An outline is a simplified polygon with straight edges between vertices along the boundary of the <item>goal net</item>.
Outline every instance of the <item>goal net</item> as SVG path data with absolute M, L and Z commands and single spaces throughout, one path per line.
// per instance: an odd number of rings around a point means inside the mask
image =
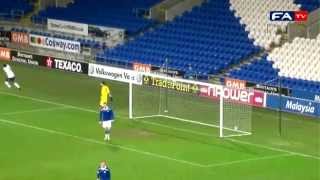
M 252 110 L 250 105 L 242 104 L 234 100 L 228 100 L 219 94 L 225 94 L 223 86 L 194 81 L 179 79 L 157 75 L 150 74 L 142 76 L 142 85 L 130 84 L 129 95 L 129 114 L 130 118 L 146 122 L 159 124 L 166 127 L 178 128 L 188 131 L 189 128 L 197 127 L 197 131 L 202 128 L 207 130 L 214 135 L 219 135 L 219 137 L 226 137 L 247 135 L 251 135 L 251 114 Z

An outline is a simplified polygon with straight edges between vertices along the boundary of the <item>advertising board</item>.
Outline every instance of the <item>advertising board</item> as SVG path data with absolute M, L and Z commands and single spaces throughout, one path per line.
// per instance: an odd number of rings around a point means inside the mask
M 268 94 L 267 97 L 267 107 L 274 109 L 280 109 L 283 111 L 296 113 L 306 115 L 316 116 L 320 116 L 320 103 L 314 101 L 296 98 L 292 97 L 282 96 L 281 97 L 277 95 Z
M 113 67 L 102 65 L 89 63 L 89 68 L 88 75 L 90 76 L 99 78 L 112 80 L 117 81 L 128 83 L 131 83 L 141 85 L 142 81 L 142 75 L 139 74 L 139 72 L 131 70 Z
M 80 42 L 67 40 L 58 38 L 43 36 L 31 34 L 29 36 L 29 42 L 31 46 L 39 47 L 44 48 L 51 49 L 59 51 L 75 53 L 80 53 L 81 49 Z
M 73 22 L 67 21 L 58 20 L 54 19 L 48 19 L 47 24 L 47 28 L 50 30 L 61 32 L 74 34 L 88 36 L 88 25 L 86 24 Z
M 6 48 L 0 47 L 0 60 L 10 61 L 11 60 L 10 53 L 10 49 Z
M 11 42 L 14 43 L 28 45 L 29 43 L 29 35 L 27 33 L 19 32 L 11 32 Z

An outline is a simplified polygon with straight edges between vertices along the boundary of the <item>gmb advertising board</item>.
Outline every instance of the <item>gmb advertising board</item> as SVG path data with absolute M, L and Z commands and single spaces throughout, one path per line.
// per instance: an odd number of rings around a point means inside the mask
M 20 44 L 23 45 L 29 45 L 29 35 L 28 33 L 18 32 L 11 32 L 11 42 L 14 43 Z
M 29 42 L 31 46 L 39 47 L 44 48 L 51 49 L 59 51 L 74 53 L 80 53 L 81 49 L 80 42 L 67 40 L 58 38 L 44 36 L 31 34 L 29 36 Z
M 269 94 L 267 96 L 267 107 L 274 109 L 279 109 L 280 107 L 282 111 L 291 112 L 306 115 L 312 116 L 316 116 L 320 117 L 320 103 L 314 101 L 296 98 L 293 97 L 281 96 Z

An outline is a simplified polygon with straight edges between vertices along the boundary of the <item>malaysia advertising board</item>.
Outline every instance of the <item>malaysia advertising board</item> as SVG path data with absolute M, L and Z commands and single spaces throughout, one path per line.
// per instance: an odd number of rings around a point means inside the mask
M 267 99 L 267 107 L 278 110 L 280 109 L 283 111 L 296 113 L 305 115 L 314 116 L 320 116 L 320 103 L 318 102 L 313 101 L 309 100 L 295 98 L 293 97 L 281 96 L 281 97 L 277 95 L 268 94 Z
M 31 34 L 29 36 L 29 44 L 32 46 L 44 48 L 51 49 L 59 51 L 74 53 L 80 53 L 81 49 L 81 47 L 80 42 L 67 40 L 58 38 L 43 36 Z
M 239 88 L 224 87 L 220 85 L 212 85 L 208 86 L 201 86 L 200 88 L 200 92 L 199 96 L 212 98 L 216 99 L 220 97 L 220 95 L 223 95 L 223 99 L 229 101 L 242 104 L 245 104 L 258 107 L 265 107 L 266 105 L 266 93 L 252 89 L 247 88 L 237 89 Z
M 88 64 L 86 63 L 74 61 L 68 60 L 63 59 L 55 58 L 48 56 L 49 57 L 44 57 L 44 59 L 41 65 L 45 66 L 48 68 L 53 69 L 57 69 L 72 72 L 76 73 L 80 73 L 87 74 L 88 72 Z
M 102 65 L 89 63 L 89 66 L 88 75 L 94 77 L 111 80 L 128 83 L 131 83 L 141 85 L 142 81 L 142 76 L 139 72 L 131 70 L 113 67 Z

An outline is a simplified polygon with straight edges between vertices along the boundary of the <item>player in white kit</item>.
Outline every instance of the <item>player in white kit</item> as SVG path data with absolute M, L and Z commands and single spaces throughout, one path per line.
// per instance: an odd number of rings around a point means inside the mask
M 4 64 L 3 66 L 3 70 L 6 76 L 5 83 L 5 85 L 9 88 L 13 87 L 12 86 L 11 84 L 13 84 L 16 88 L 20 89 L 20 85 L 16 82 L 15 81 L 15 75 L 11 68 L 8 64 Z

